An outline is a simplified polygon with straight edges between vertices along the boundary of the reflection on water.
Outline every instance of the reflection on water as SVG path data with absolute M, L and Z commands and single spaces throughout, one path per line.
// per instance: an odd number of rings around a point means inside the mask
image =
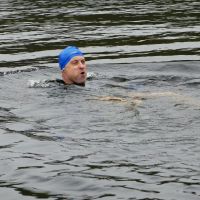
M 199 34 L 200 30 L 199 21 L 200 2 L 191 0 L 179 1 L 134 1 L 129 0 L 121 1 L 114 0 L 102 1 L 50 1 L 2 0 L 0 10 L 0 162 L 0 194 L 4 200 L 17 199 L 50 199 L 54 200 L 69 199 L 151 199 L 170 200 L 174 199 L 189 200 L 196 200 L 200 198 L 199 155 L 199 141 L 200 78 L 199 57 L 200 45 Z M 60 84 L 54 80 L 60 77 L 57 61 L 57 55 L 68 44 L 76 44 L 85 52 L 90 72 L 86 87 L 73 86 L 67 86 Z M 109 101 L 104 100 L 109 97 Z
M 88 60 L 106 60 L 103 62 L 113 62 L 113 60 L 119 63 L 127 63 L 147 61 L 195 60 L 199 60 L 199 34 L 200 30 L 199 23 L 199 2 L 195 2 L 190 0 L 186 1 L 163 2 L 157 1 L 156 2 L 148 1 L 143 2 L 139 1 L 108 1 L 104 2 L 96 1 L 81 1 L 71 2 L 61 1 L 57 2 L 41 1 L 8 1 L 2 0 L 1 17 L 0 21 L 1 27 L 0 33 L 1 37 L 1 53 L 0 57 L 1 63 L 0 67 L 5 67 L 5 63 L 11 67 L 35 64 L 47 64 L 50 62 L 57 62 L 57 53 L 64 47 L 69 44 L 74 44 L 80 46 L 87 55 Z

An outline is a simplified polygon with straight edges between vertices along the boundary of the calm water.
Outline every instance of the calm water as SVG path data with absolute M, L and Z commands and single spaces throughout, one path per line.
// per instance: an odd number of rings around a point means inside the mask
M 87 200 L 91 199 L 114 200 L 118 199 L 131 200 L 200 200 L 200 192 L 200 54 L 200 4 L 198 0 L 150 1 L 112 0 L 104 1 L 51 1 L 1 0 L 0 5 L 0 194 L 2 200 L 29 200 L 40 199 L 63 200 Z M 70 43 L 79 46 L 86 56 L 89 72 L 86 87 L 60 85 L 52 80 L 60 77 L 57 61 L 57 54 Z M 122 101 L 104 101 L 107 96 L 122 98 Z

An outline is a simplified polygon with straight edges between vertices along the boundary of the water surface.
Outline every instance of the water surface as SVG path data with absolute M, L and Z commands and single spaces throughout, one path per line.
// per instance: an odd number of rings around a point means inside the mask
M 200 39 L 199 35 L 200 29 L 199 19 L 200 5 L 198 1 L 187 0 L 183 1 L 102 1 L 50 1 L 2 0 L 0 10 L 0 149 L 0 194 L 4 200 L 50 199 L 54 200 L 69 199 L 123 199 L 196 200 L 200 198 L 200 144 L 199 126 L 200 111 Z M 60 76 L 57 61 L 57 54 L 68 44 L 78 45 L 85 54 L 89 71 L 89 79 L 84 87 L 74 86 L 66 86 L 53 81 Z M 120 98 L 126 101 L 102 101 L 102 97 L 108 96 Z

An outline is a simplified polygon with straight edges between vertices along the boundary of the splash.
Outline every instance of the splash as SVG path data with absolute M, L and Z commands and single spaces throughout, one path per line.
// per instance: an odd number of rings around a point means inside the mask
M 1 68 L 0 71 L 0 75 L 2 76 L 12 74 L 14 74 L 26 72 L 30 72 L 38 70 L 36 67 L 29 67 L 25 66 L 23 67 L 8 68 Z
M 46 88 L 50 87 L 50 83 L 49 80 L 28 80 L 28 87 L 31 88 Z

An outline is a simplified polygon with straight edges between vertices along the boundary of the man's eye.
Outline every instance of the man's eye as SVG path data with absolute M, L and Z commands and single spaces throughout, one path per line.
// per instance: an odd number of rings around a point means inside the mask
M 84 64 L 85 64 L 85 60 L 81 60 L 81 63 Z
M 79 62 L 75 60 L 75 61 L 72 62 L 73 65 L 75 65 Z

